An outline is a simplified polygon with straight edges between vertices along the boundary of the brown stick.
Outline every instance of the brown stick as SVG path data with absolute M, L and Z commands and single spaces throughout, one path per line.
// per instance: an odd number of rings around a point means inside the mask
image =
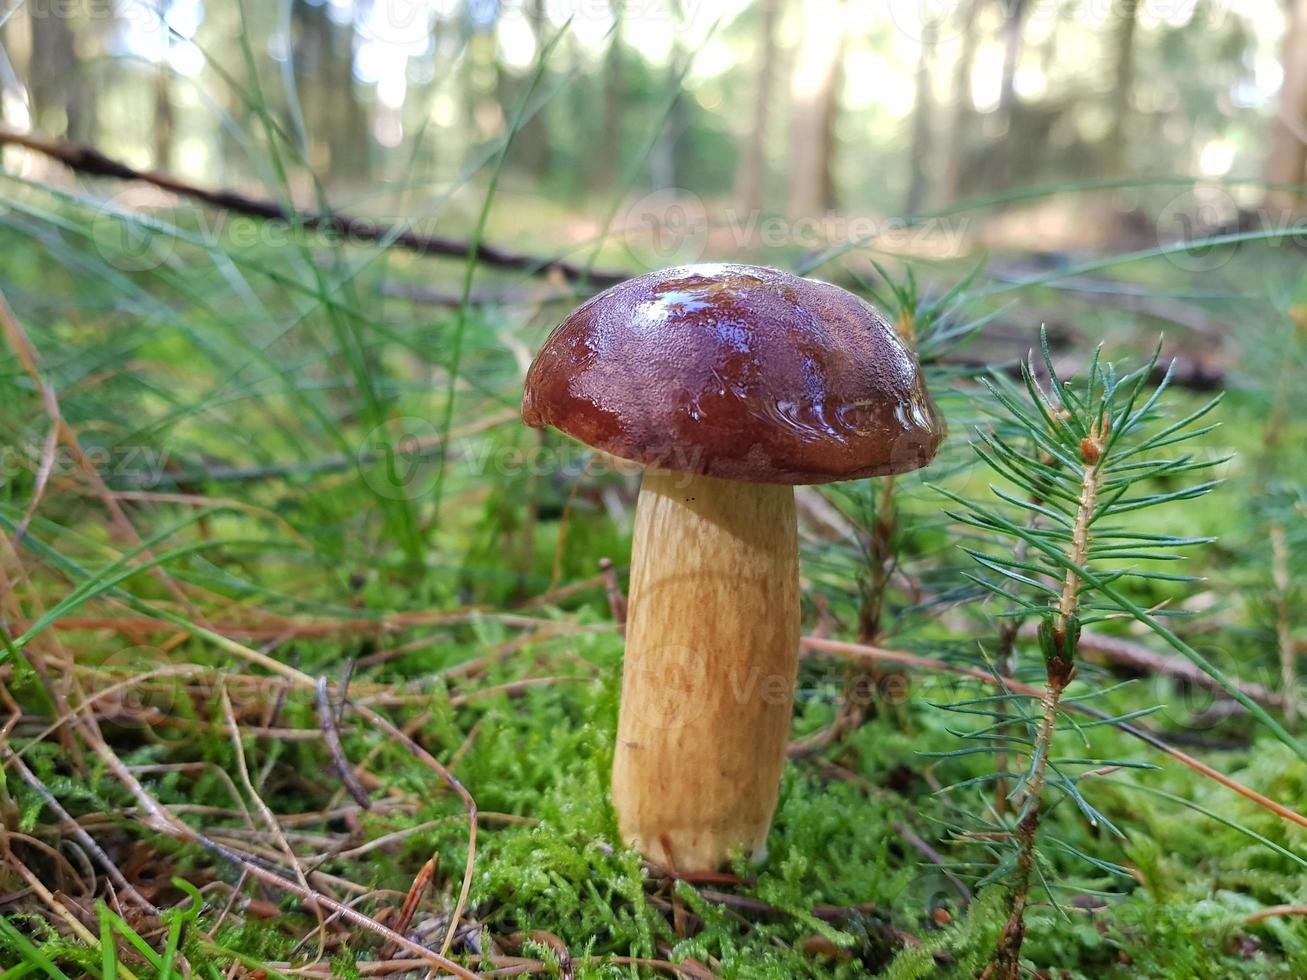
M 1297 905 L 1276 905 L 1263 908 L 1248 915 L 1244 921 L 1246 925 L 1252 925 L 1269 918 L 1285 916 L 1307 916 L 1307 906 Z
M 1158 654 L 1139 644 L 1123 638 L 1085 631 L 1081 635 L 1077 644 L 1080 650 L 1101 655 L 1114 663 L 1148 674 L 1167 675 L 1218 693 L 1225 693 L 1225 687 L 1182 657 Z M 1238 681 L 1238 686 L 1249 698 L 1267 706 L 1278 707 L 1283 704 L 1282 696 L 1254 682 Z
M 614 564 L 609 558 L 604 557 L 599 560 L 599 566 L 604 581 L 607 599 L 611 614 L 619 629 L 624 633 L 627 619 L 627 603 L 626 598 L 622 591 Z
M 469 306 L 530 306 L 537 307 L 547 303 L 566 302 L 573 304 L 588 294 L 584 291 L 573 288 L 554 288 L 546 286 L 541 288 L 518 290 L 472 291 L 466 301 Z M 452 291 L 390 283 L 384 286 L 382 291 L 385 296 L 418 304 L 457 308 L 464 303 L 461 293 Z
M 365 809 L 371 808 L 371 800 L 366 790 L 359 781 L 344 752 L 337 728 L 335 716 L 330 704 L 327 677 L 319 676 L 316 689 L 316 701 L 319 723 L 333 763 L 345 787 L 356 802 Z
M 438 850 L 422 867 L 411 885 L 394 926 L 394 931 L 402 935 L 407 934 L 412 921 L 424 893 L 433 881 L 439 858 Z M 391 943 L 382 948 L 379 959 L 389 959 L 395 951 Z
M 594 285 L 609 285 L 628 278 L 625 274 L 610 270 L 592 270 L 568 261 L 542 258 L 482 243 L 476 244 L 440 236 L 424 235 L 337 212 L 316 213 L 297 211 L 292 216 L 304 228 L 330 232 L 354 242 L 385 243 L 425 256 L 467 258 L 475 253 L 476 261 L 492 267 L 525 271 L 533 275 L 559 274 L 569 281 L 584 281 Z M 127 181 L 140 181 L 220 209 L 266 220 L 291 221 L 292 213 L 274 201 L 249 197 L 233 190 L 205 188 L 160 171 L 142 171 L 107 156 L 93 146 L 60 141 L 0 128 L 0 145 L 20 146 L 54 160 L 81 174 Z

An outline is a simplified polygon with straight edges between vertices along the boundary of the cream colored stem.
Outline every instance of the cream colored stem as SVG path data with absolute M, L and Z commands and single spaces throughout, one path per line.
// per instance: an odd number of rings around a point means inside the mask
M 786 486 L 750 484 L 650 469 L 644 476 L 636 513 L 623 685 L 613 777 L 613 798 L 623 839 L 650 858 L 685 873 L 720 868 L 734 849 L 761 858 L 776 801 L 790 728 L 799 639 L 797 531 L 793 488 Z

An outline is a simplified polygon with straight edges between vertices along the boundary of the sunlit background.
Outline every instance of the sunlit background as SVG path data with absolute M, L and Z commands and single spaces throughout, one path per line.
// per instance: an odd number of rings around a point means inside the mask
M 1273 163 L 1287 7 L 1268 0 L 894 0 L 885 4 L 813 0 L 686 0 L 426 0 L 231 2 L 104 0 L 12 2 L 2 24 L 4 124 L 92 144 L 136 167 L 165 170 L 201 184 L 257 191 L 274 183 L 265 151 L 269 127 L 278 127 L 299 158 L 283 161 L 297 196 L 308 203 L 319 180 L 333 205 L 456 234 L 468 232 L 499 146 L 512 133 L 490 231 L 547 251 L 580 251 L 602 239 L 612 261 L 639 266 L 680 252 L 806 251 L 860 232 L 847 218 L 882 220 L 1046 182 L 1159 174 L 1286 178 Z M 1133 245 L 1153 232 L 1132 218 L 1140 207 L 1162 212 L 1172 197 L 1128 187 L 1112 195 L 1108 210 L 1017 208 L 1022 220 L 967 225 L 965 241 L 941 237 L 896 243 L 929 254 L 975 245 L 1064 248 Z M 1224 190 L 1208 226 L 1261 199 L 1261 187 L 1237 184 Z M 641 228 L 678 235 L 630 257 L 609 246 Z M 820 219 L 768 230 L 762 216 Z

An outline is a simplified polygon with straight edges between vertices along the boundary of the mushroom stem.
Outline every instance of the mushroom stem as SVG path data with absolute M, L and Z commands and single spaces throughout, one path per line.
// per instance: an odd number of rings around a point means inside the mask
M 684 873 L 717 869 L 739 848 L 756 859 L 763 857 L 787 746 L 797 666 L 799 627 L 797 533 L 793 487 L 786 485 L 744 483 L 653 469 L 644 475 L 636 512 L 625 661 L 612 790 L 622 838 L 648 857 Z

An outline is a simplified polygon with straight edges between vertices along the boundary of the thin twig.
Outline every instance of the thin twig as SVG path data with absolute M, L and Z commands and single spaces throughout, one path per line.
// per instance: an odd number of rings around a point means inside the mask
M 1246 916 L 1244 920 L 1245 925 L 1252 925 L 1269 918 L 1287 916 L 1307 916 L 1307 906 L 1282 904 L 1263 908 Z
M 627 614 L 627 601 L 620 584 L 613 562 L 607 556 L 599 559 L 598 563 L 605 585 L 606 596 L 612 617 L 621 632 L 625 633 Z
M 336 716 L 330 703 L 327 678 L 322 676 L 318 678 L 316 690 L 317 715 L 324 739 L 336 770 L 351 797 L 365 809 L 371 807 L 371 800 L 366 790 L 360 782 L 345 754 L 336 725 Z
M 1280 662 L 1283 705 L 1286 724 L 1291 728 L 1296 724 L 1298 718 L 1296 653 L 1292 635 L 1292 612 L 1290 598 L 1291 582 L 1289 566 L 1289 554 L 1286 535 L 1282 524 L 1273 522 L 1269 532 L 1272 556 L 1272 575 L 1274 590 L 1277 644 Z

